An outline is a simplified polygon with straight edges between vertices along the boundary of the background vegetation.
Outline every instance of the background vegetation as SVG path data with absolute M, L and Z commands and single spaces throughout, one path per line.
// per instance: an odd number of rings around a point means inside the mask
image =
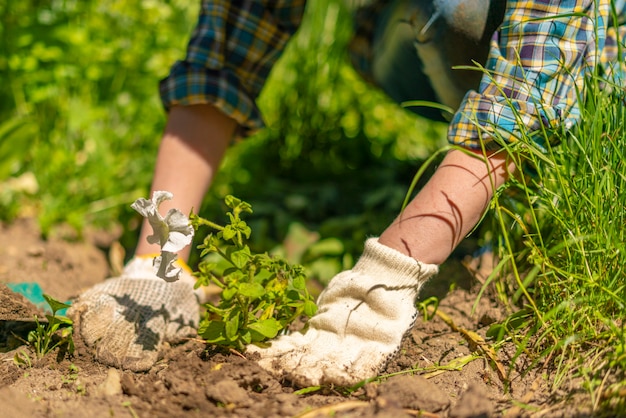
M 0 220 L 9 222 L 20 216 L 36 216 L 44 235 L 52 234 L 59 225 L 70 225 L 79 237 L 88 225 L 107 229 L 122 226 L 122 244 L 131 252 L 135 244 L 139 219 L 129 204 L 148 193 L 157 146 L 165 119 L 156 88 L 175 60 L 181 58 L 197 13 L 197 0 L 49 0 L 0 1 Z M 259 100 L 269 127 L 231 149 L 200 214 L 220 222 L 224 216 L 223 197 L 230 193 L 251 203 L 255 213 L 246 219 L 254 232 L 254 250 L 279 250 L 292 261 L 301 262 L 322 281 L 352 264 L 366 235 L 379 233 L 397 213 L 419 164 L 445 143 L 445 126 L 425 121 L 403 110 L 359 78 L 348 63 L 345 48 L 351 33 L 350 15 L 338 0 L 311 1 L 302 27 L 275 68 Z M 554 382 L 555 391 L 569 376 L 581 376 L 596 406 L 614 402 L 624 390 L 625 343 L 624 339 L 626 240 L 625 232 L 626 182 L 623 97 L 601 90 L 594 81 L 580 127 L 559 135 L 561 145 L 545 150 L 534 147 L 532 141 L 521 142 L 526 160 L 538 167 L 537 174 L 514 182 L 499 195 L 476 237 L 490 237 L 501 262 L 490 281 L 511 311 L 511 318 L 490 330 L 495 341 L 511 341 L 538 364 L 547 359 L 558 367 L 560 379 Z
M 125 232 L 123 244 L 132 249 L 139 220 L 128 206 L 137 196 L 147 196 L 158 143 L 165 119 L 158 96 L 157 83 L 168 74 L 170 64 L 184 56 L 186 42 L 196 19 L 198 2 L 194 1 L 28 1 L 18 3 L 0 0 L 1 36 L 0 70 L 4 81 L 0 87 L 0 181 L 3 185 L 0 200 L 0 217 L 6 221 L 25 212 L 38 217 L 44 235 L 60 224 L 70 224 L 79 234 L 86 225 L 106 226 L 120 222 Z M 312 3 L 301 28 L 273 72 L 259 101 L 269 127 L 231 150 L 201 213 L 208 218 L 224 216 L 220 202 L 227 193 L 243 197 L 256 209 L 252 220 L 258 248 L 270 248 L 282 242 L 289 231 L 319 231 L 320 237 L 339 237 L 325 246 L 332 254 L 357 253 L 364 235 L 380 232 L 396 214 L 418 163 L 444 141 L 445 126 L 436 127 L 404 111 L 359 78 L 348 63 L 345 46 L 351 34 L 350 14 L 341 3 L 331 0 Z

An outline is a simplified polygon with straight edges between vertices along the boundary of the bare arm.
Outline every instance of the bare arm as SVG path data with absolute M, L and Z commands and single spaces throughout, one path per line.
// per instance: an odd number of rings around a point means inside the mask
M 514 169 L 514 165 L 507 162 L 505 157 L 499 154 L 490 156 L 488 165 L 484 158 L 477 158 L 458 150 L 453 150 L 448 153 L 441 164 L 425 186 L 386 230 L 380 235 L 379 242 L 425 263 L 440 264 L 444 262 L 459 243 L 479 221 L 493 196 L 494 190 L 503 184 Z
M 164 190 L 174 194 L 173 200 L 164 202 L 159 208 L 163 215 L 171 208 L 177 208 L 187 215 L 192 208 L 198 210 L 224 155 L 236 127 L 236 122 L 211 105 L 198 105 L 174 107 L 170 110 L 167 123 L 159 149 L 151 191 Z M 153 232 L 146 220 L 142 227 L 135 255 L 159 253 L 160 249 L 158 245 L 147 244 L 146 237 Z M 179 255 L 184 260 L 188 259 L 190 247 L 186 247 Z

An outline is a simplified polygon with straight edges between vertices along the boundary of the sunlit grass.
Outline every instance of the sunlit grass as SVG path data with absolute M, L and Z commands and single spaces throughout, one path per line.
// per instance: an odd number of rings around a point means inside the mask
M 573 130 L 559 133 L 540 147 L 522 133 L 519 143 L 507 149 L 525 175 L 514 178 L 493 202 L 494 236 L 501 236 L 497 243 L 500 262 L 497 273 L 492 276 L 501 298 L 516 311 L 503 326 L 495 326 L 491 335 L 508 338 L 517 346 L 517 356 L 528 355 L 536 366 L 547 364 L 554 372 L 555 379 L 550 384 L 555 391 L 572 378 L 581 378 L 595 408 L 611 402 L 624 388 L 623 378 L 626 367 L 625 333 L 626 299 L 626 149 L 624 142 L 626 114 L 621 90 L 602 89 L 598 82 L 590 82 L 582 107 L 582 120 Z

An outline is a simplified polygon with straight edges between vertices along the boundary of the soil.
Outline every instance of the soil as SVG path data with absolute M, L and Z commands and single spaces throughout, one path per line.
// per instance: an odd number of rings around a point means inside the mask
M 56 238 L 42 239 L 33 220 L 18 220 L 9 225 L 0 225 L 0 375 L 0 415 L 8 417 L 262 417 L 405 417 L 418 416 L 450 418 L 475 417 L 562 416 L 575 417 L 592 416 L 590 408 L 574 386 L 566 393 L 550 393 L 551 372 L 536 366 L 529 370 L 522 357 L 512 365 L 512 347 L 504 346 L 489 358 L 487 347 L 481 344 L 489 325 L 503 317 L 504 312 L 495 300 L 484 294 L 473 311 L 480 285 L 480 274 L 473 274 L 457 259 L 452 259 L 442 266 L 442 272 L 422 291 L 422 300 L 434 295 L 440 297 L 439 314 L 430 319 L 420 318 L 401 348 L 399 355 L 388 364 L 385 373 L 393 375 L 351 391 L 330 387 L 307 393 L 299 393 L 287 383 L 277 380 L 238 353 L 217 350 L 193 339 L 163 350 L 162 359 L 147 373 L 134 373 L 105 366 L 94 360 L 93 351 L 75 338 L 76 350 L 71 355 L 59 349 L 39 360 L 23 341 L 34 322 L 26 321 L 42 311 L 1 283 L 36 282 L 48 294 L 60 301 L 70 300 L 83 290 L 111 275 L 109 256 L 115 237 L 92 234 L 80 242 Z M 446 368 L 433 368 L 437 365 L 450 365 Z M 411 368 L 423 371 L 410 373 Z

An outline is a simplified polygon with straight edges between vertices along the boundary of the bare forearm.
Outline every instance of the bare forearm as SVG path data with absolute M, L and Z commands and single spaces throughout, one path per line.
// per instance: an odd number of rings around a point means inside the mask
M 236 122 L 211 105 L 194 105 L 196 106 L 175 107 L 170 110 L 167 123 L 159 149 L 151 191 L 164 190 L 172 192 L 175 198 L 171 201 L 163 202 L 160 209 L 163 214 L 174 207 L 186 214 L 193 208 L 198 211 L 205 194 L 220 164 L 226 149 L 236 127 Z M 135 254 L 139 255 L 159 252 L 159 247 L 147 244 L 146 237 L 152 233 L 150 226 L 144 221 Z M 179 254 L 185 261 L 189 254 L 189 246 Z
M 379 242 L 425 263 L 440 264 L 447 259 L 453 250 L 478 222 L 493 196 L 494 190 L 504 183 L 515 167 L 511 164 L 507 165 L 506 157 L 499 155 L 492 155 L 487 162 L 484 158 L 467 154 L 461 151 L 455 150 L 448 153 L 435 173 L 424 187 L 397 218 L 380 236 Z

